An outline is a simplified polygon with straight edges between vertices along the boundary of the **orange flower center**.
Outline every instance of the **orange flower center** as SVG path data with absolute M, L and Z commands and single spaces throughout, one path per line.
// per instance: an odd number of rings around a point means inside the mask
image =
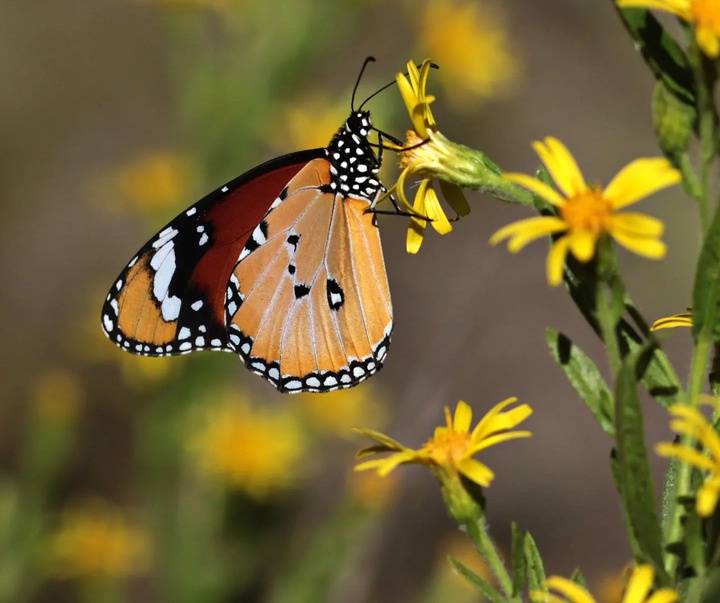
M 469 433 L 459 433 L 444 429 L 438 433 L 425 444 L 423 451 L 429 455 L 438 465 L 449 467 L 454 467 L 461 461 L 468 457 L 468 452 L 471 446 L 471 438 Z
M 712 29 L 716 34 L 720 35 L 720 3 L 716 0 L 692 0 L 690 9 L 694 20 L 700 25 Z
M 612 205 L 603 195 L 599 188 L 591 186 L 584 192 L 568 199 L 560 209 L 560 213 L 562 217 L 572 230 L 588 231 L 598 234 L 607 230 L 609 219 L 613 212 Z

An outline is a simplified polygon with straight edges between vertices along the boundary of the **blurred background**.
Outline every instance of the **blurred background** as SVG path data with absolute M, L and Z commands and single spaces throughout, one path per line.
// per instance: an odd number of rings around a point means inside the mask
M 531 172 L 538 163 L 529 143 L 550 133 L 567 143 L 589 179 L 605 182 L 632 158 L 657 155 L 649 109 L 653 82 L 615 15 L 611 0 L 359 0 L 339 2 L 312 0 L 35 0 L 32 4 L 0 1 L 0 204 L 0 260 L 2 336 L 0 367 L 0 601 L 266 602 L 427 603 L 479 599 L 449 568 L 449 553 L 476 567 L 474 554 L 443 509 L 439 491 L 427 468 L 406 466 L 385 479 L 352 472 L 354 451 L 367 444 L 350 431 L 352 425 L 379 429 L 416 448 L 443 422 L 443 409 L 464 398 L 480 416 L 501 399 L 515 395 L 536 409 L 528 424 L 535 437 L 491 449 L 482 458 L 498 475 L 487 495 L 492 532 L 507 551 L 511 519 L 533 534 L 551 573 L 568 574 L 579 565 L 604 601 L 617 601 L 617 575 L 631 559 L 608 465 L 609 443 L 555 366 L 545 346 L 544 327 L 560 328 L 603 365 L 602 349 L 561 288 L 549 289 L 544 276 L 545 245 L 538 242 L 516 257 L 486 243 L 495 229 L 530 212 L 469 192 L 472 213 L 443 238 L 430 231 L 418 256 L 405 253 L 405 219 L 381 216 L 381 228 L 396 321 L 390 354 L 381 374 L 351 391 L 335 394 L 282 397 L 229 354 L 201 354 L 169 359 L 143 359 L 119 352 L 100 332 L 100 307 L 108 288 L 139 247 L 171 218 L 206 193 L 264 160 L 287 152 L 325 145 L 349 113 L 350 93 L 365 56 L 375 55 L 358 92 L 362 99 L 403 70 L 407 61 L 429 57 L 441 65 L 429 85 L 439 126 L 449 138 L 482 150 L 506 170 Z M 658 264 L 620 252 L 631 294 L 649 320 L 686 309 L 698 232 L 694 210 L 677 188 L 643 202 L 642 210 L 666 221 L 669 255 Z M 402 138 L 410 123 L 394 87 L 370 103 L 375 125 Z M 686 374 L 689 334 L 679 331 L 666 344 L 681 376 Z M 648 402 L 649 439 L 666 435 L 665 415 Z M 389 185 L 398 171 L 388 154 L 383 178 Z M 659 484 L 664 463 L 654 458 Z

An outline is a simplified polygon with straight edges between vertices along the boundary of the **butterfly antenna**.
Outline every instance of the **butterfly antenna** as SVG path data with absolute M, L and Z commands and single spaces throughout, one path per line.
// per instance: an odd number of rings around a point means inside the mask
M 362 110 L 366 103 L 383 91 L 396 84 L 396 78 L 394 80 L 383 86 L 365 99 L 358 109 L 358 111 Z M 438 65 L 434 63 L 430 63 L 430 67 L 434 69 L 439 69 Z M 403 75 L 407 76 L 409 72 L 405 71 Z M 422 66 L 421 65 L 417 65 L 418 69 Z M 353 100 L 354 98 L 354 92 L 353 94 Z M 357 83 L 356 86 L 357 89 Z
M 356 93 L 358 88 L 364 72 L 369 63 L 377 61 L 373 56 L 368 56 L 365 60 L 363 64 L 355 84 L 352 95 L 351 100 L 351 110 L 354 114 L 355 110 L 354 105 Z

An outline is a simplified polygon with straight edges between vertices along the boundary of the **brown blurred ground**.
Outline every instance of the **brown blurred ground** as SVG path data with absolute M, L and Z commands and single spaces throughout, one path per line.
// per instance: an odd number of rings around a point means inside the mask
M 120 0 L 37 0 L 31 4 L 0 3 L 0 135 L 5 147 L 0 157 L 2 219 L 0 223 L 0 312 L 4 344 L 0 361 L 0 450 L 5 467 L 13 464 L 27 391 L 42 366 L 69 364 L 68 330 L 85 307 L 88 287 L 110 281 L 146 234 L 134 220 L 107 215 L 88 183 L 95 173 L 132 155 L 137 149 L 174 143 L 171 88 L 163 22 L 152 5 Z M 378 382 L 396 395 L 398 406 L 393 436 L 418 445 L 441 418 L 440 407 L 465 398 L 479 413 L 511 394 L 534 406 L 533 439 L 488 452 L 487 459 L 498 476 L 489 496 L 490 517 L 500 539 L 506 539 L 513 519 L 533 533 L 553 573 L 568 573 L 578 565 L 591 577 L 619 569 L 630 557 L 607 463 L 609 444 L 554 365 L 544 344 L 544 326 L 562 329 L 599 360 L 602 351 L 563 292 L 547 287 L 543 270 L 546 247 L 539 242 L 517 257 L 486 244 L 492 231 L 528 212 L 472 195 L 473 213 L 444 238 L 430 234 L 417 258 L 404 253 L 404 221 L 386 218 L 381 226 L 396 317 L 392 352 Z M 451 138 L 483 150 L 504 168 L 528 172 L 538 163 L 528 143 L 549 133 L 562 139 L 575 154 L 587 177 L 605 181 L 633 157 L 657 154 L 649 112 L 652 81 L 616 19 L 610 0 L 505 0 L 512 35 L 525 68 L 519 91 L 511 101 L 485 106 L 476 118 L 455 116 L 439 97 L 435 111 L 445 133 Z M 403 499 L 367 557 L 368 581 L 338 601 L 404 601 L 410 596 L 434 559 L 434 541 L 453 526 L 444 514 L 437 489 L 425 470 L 406 470 Z M 622 254 L 632 295 L 649 319 L 683 310 L 688 305 L 692 257 L 698 242 L 684 234 L 695 226 L 694 212 L 685 211 L 683 197 L 676 190 L 647 200 L 642 209 L 667 221 L 669 256 L 660 264 Z M 122 499 L 126 487 L 132 404 L 118 398 L 101 370 L 92 385 L 85 449 L 72 480 Z M 368 7 L 365 32 L 326 64 L 310 66 L 319 87 L 353 79 L 364 56 L 372 53 L 389 76 L 409 58 L 406 26 L 393 3 L 375 2 Z M 670 347 L 684 375 L 684 333 L 676 333 Z M 648 404 L 652 433 L 664 433 L 665 418 Z M 250 167 L 240 164 L 228 179 Z

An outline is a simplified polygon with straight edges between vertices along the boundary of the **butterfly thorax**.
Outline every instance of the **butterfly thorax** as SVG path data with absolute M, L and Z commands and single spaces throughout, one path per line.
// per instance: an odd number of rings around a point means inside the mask
M 372 201 L 383 188 L 376 176 L 380 167 L 380 163 L 367 137 L 371 127 L 369 112 L 354 112 L 335 135 L 326 149 L 327 158 L 331 166 L 331 181 L 329 187 L 329 191 L 340 193 L 344 198 L 351 197 Z

